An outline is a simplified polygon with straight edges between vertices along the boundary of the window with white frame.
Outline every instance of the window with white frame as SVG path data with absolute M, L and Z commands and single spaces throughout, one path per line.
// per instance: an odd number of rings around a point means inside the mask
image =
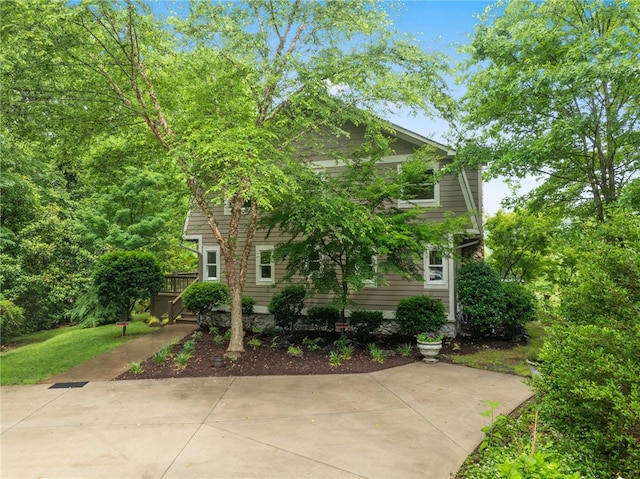
M 220 277 L 220 262 L 219 247 L 213 247 L 211 248 L 206 248 L 203 253 L 203 259 L 204 263 L 203 267 L 204 281 L 219 281 Z
M 259 284 L 273 283 L 275 278 L 275 266 L 273 254 L 273 246 L 256 246 L 256 282 Z
M 424 280 L 425 286 L 446 285 L 447 277 L 447 262 L 441 249 L 434 247 L 429 247 L 424 254 Z
M 251 209 L 251 200 L 249 199 L 245 199 L 243 203 L 242 211 L 242 215 L 248 213 Z M 223 203 L 224 209 L 224 215 L 231 215 L 231 203 L 230 201 L 225 199 Z
M 437 171 L 437 166 L 433 166 L 416 173 L 412 173 L 409 184 L 404 188 L 402 197 L 398 202 L 399 207 L 409 208 L 415 206 L 435 206 L 439 205 L 439 184 L 436 179 Z
M 376 254 L 372 254 L 370 258 L 370 261 L 368 266 L 372 274 L 370 278 L 362 280 L 364 284 L 368 286 L 375 286 L 376 282 L 377 264 L 377 256 Z
M 306 267 L 307 271 L 310 276 L 314 276 L 320 274 L 322 271 L 322 254 L 317 250 L 315 249 L 311 251 L 306 260 Z

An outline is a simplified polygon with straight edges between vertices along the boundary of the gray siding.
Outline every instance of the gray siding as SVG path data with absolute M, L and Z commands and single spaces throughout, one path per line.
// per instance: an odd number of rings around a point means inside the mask
M 418 294 L 428 294 L 443 301 L 451 319 L 455 314 L 448 285 L 426 290 L 423 281 L 407 281 L 395 276 L 388 276 L 389 285 L 377 287 L 368 287 L 361 291 L 353 294 L 351 299 L 362 309 L 382 310 L 388 313 L 394 311 L 399 300 L 406 297 Z M 255 298 L 257 307 L 265 308 L 275 293 L 281 289 L 285 268 L 284 264 L 275 264 L 275 285 L 256 284 L 256 246 L 274 246 L 284 241 L 284 238 L 273 232 L 269 238 L 265 238 L 265 231 L 258 231 L 255 236 L 248 266 L 247 278 L 243 295 Z M 467 207 L 459 178 L 449 175 L 442 178 L 440 185 L 440 206 L 424 214 L 424 220 L 431 222 L 441 221 L 445 212 L 453 212 L 458 215 L 467 213 Z M 195 205 L 189 213 L 185 238 L 201 238 L 199 248 L 201 252 L 217 245 L 204 216 Z M 347 154 L 363 139 L 364 132 L 362 128 L 351 127 L 350 138 L 340 138 L 334 141 L 335 150 Z M 481 205 L 481 185 L 479 172 L 469 169 L 466 176 L 477 208 Z M 398 155 L 410 154 L 418 145 L 399 138 L 393 145 Z M 224 214 L 224 208 L 221 206 L 214 209 L 223 236 L 227 233 L 229 216 Z M 308 305 L 328 303 L 330 298 L 316 297 Z M 241 235 L 238 239 L 238 255 L 244 247 L 245 241 L 242 227 Z M 220 254 L 220 280 L 225 280 L 223 259 Z M 311 155 L 307 160 L 316 161 L 328 160 L 331 158 Z M 449 284 L 453 284 L 455 267 L 451 266 L 448 272 L 450 279 Z M 400 162 L 387 162 L 381 167 L 396 168 Z M 341 170 L 339 166 L 326 168 L 328 172 Z M 202 260 L 199 271 L 202 279 Z M 441 167 L 449 160 L 442 160 Z

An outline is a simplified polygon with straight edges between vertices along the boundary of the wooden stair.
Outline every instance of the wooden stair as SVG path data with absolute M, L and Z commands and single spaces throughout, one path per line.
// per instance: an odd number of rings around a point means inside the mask
M 176 318 L 175 323 L 184 323 L 193 324 L 198 322 L 198 318 L 197 314 L 191 311 L 183 310 L 180 314 L 178 318 Z

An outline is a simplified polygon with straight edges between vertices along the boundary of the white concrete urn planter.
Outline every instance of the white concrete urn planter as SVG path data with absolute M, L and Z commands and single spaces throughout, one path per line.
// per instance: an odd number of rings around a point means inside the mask
M 442 347 L 442 337 L 432 338 L 427 337 L 423 339 L 419 337 L 417 340 L 417 346 L 419 350 L 423 357 L 423 362 L 428 363 L 435 363 L 439 361 L 436 357 L 439 353 Z

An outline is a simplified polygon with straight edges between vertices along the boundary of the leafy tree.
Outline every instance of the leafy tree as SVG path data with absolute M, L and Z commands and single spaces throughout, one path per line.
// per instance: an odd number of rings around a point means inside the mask
M 446 244 L 450 233 L 464 230 L 467 218 L 446 218 L 442 223 L 426 222 L 419 217 L 428 210 L 424 208 L 400 209 L 395 206 L 409 180 L 394 168 L 381 168 L 376 164 L 379 153 L 368 159 L 344 160 L 346 164 L 341 173 L 321 174 L 311 172 L 300 179 L 302 188 L 310 194 L 302 198 L 288 198 L 262 218 L 262 222 L 271 229 L 283 233 L 287 241 L 277 246 L 274 256 L 288 260 L 285 281 L 297 276 L 307 279 L 314 292 L 334 294 L 333 304 L 340 308 L 343 320 L 352 292 L 360 290 L 372 282 L 382 285 L 385 272 L 392 272 L 413 280 L 421 274 L 419 269 L 426 244 Z M 418 167 L 424 170 L 428 163 L 422 153 L 404 163 L 409 171 Z M 373 263 L 374 254 L 378 261 Z
M 196 1 L 187 20 L 174 19 L 171 29 L 158 23 L 144 4 L 127 0 L 124 4 L 105 2 L 75 5 L 37 3 L 37 11 L 45 28 L 33 23 L 29 35 L 37 38 L 35 57 L 44 59 L 43 65 L 55 72 L 60 64 L 73 73 L 64 75 L 64 83 L 56 84 L 54 75 L 44 86 L 33 80 L 32 86 L 57 92 L 38 106 L 43 109 L 55 108 L 63 91 L 83 92 L 82 101 L 65 94 L 63 103 L 87 106 L 86 96 L 104 101 L 111 108 L 79 108 L 79 119 L 110 120 L 110 124 L 143 122 L 161 146 L 179 164 L 196 205 L 204 212 L 222 253 L 231 301 L 231 338 L 227 354 L 243 352 L 241 298 L 259 210 L 269 210 L 285 193 L 299 191 L 290 170 L 299 163 L 302 145 L 314 146 L 306 138 L 316 138 L 321 130 L 331 137 L 347 134 L 342 128 L 348 120 L 358 123 L 371 121 L 368 111 L 391 109 L 404 105 L 424 111 L 449 111 L 450 105 L 440 74 L 447 67 L 436 57 L 425 53 L 408 40 L 394 35 L 384 9 L 372 2 L 305 2 L 298 0 L 217 4 Z M 230 207 L 226 236 L 212 208 L 226 201 Z M 20 1 L 15 8 L 33 21 L 34 16 Z M 30 107 L 23 94 L 17 105 L 23 109 Z M 17 64 L 29 64 L 28 56 L 21 56 Z
M 564 0 L 515 0 L 496 4 L 482 15 L 471 44 L 465 50 L 470 56 L 467 66 L 467 92 L 463 101 L 466 148 L 459 150 L 459 158 L 477 162 L 489 161 L 489 174 L 520 178 L 530 175 L 543 177 L 544 181 L 531 195 L 538 208 L 557 207 L 561 211 L 590 216 L 602 221 L 607 220 L 608 205 L 612 205 L 640 167 L 640 137 L 637 133 L 640 116 L 640 78 L 637 59 L 640 55 L 640 44 L 637 13 L 640 9 L 639 0 L 589 0 L 568 2 Z
M 100 257 L 94 266 L 93 278 L 99 301 L 105 307 L 112 305 L 116 307 L 121 321 L 128 321 L 135 305 L 138 300 L 151 298 L 161 290 L 164 284 L 164 276 L 156 259 L 151 253 L 136 251 L 113 251 Z
M 519 209 L 513 212 L 505 212 L 500 210 L 493 216 L 487 219 L 485 226 L 487 233 L 486 244 L 490 251 L 487 262 L 495 268 L 503 280 L 511 280 L 529 282 L 535 279 L 545 272 L 549 260 L 548 256 L 555 232 L 555 228 L 551 219 L 540 213 L 531 213 L 524 209 Z

